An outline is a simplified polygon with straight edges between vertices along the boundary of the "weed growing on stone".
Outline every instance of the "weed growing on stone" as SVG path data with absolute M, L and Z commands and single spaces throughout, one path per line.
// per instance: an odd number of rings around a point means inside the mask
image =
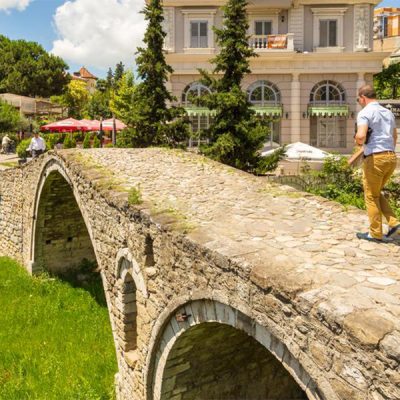
M 143 200 L 142 199 L 140 188 L 140 185 L 137 186 L 139 187 L 133 187 L 129 190 L 128 195 L 128 204 L 131 205 L 137 205 L 142 204 Z
M 87 290 L 73 287 L 68 283 L 47 275 L 30 277 L 22 267 L 8 258 L 0 258 L 0 399 L 44 399 L 48 400 L 69 399 L 102 400 L 114 399 L 113 388 L 114 375 L 117 370 L 114 347 L 107 308 L 100 305 Z

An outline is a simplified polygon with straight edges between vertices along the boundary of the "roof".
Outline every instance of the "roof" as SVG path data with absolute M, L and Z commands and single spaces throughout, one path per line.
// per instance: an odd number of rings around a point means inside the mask
M 86 79 L 95 79 L 97 80 L 98 78 L 88 71 L 85 67 L 81 67 L 79 71 L 80 72 L 75 72 L 74 75 L 76 77 L 78 77 Z

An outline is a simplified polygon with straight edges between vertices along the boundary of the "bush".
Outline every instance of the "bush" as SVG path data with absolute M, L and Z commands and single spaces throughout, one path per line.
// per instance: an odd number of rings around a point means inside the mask
M 73 132 L 73 137 L 75 140 L 76 141 L 82 142 L 84 139 L 84 133 L 82 132 Z
M 98 135 L 94 135 L 93 144 L 93 148 L 99 148 L 101 147 L 101 143 L 98 137 L 96 136 Z
M 47 134 L 44 138 L 46 145 L 47 150 L 53 150 L 55 146 L 59 141 L 60 140 L 60 136 L 57 134 Z
M 115 146 L 111 143 L 106 144 L 104 147 L 107 148 L 112 148 Z
M 27 155 L 27 149 L 29 146 L 31 139 L 24 139 L 26 140 L 22 140 L 18 145 L 16 150 L 18 157 L 22 159 L 26 159 Z
M 136 137 L 136 133 L 135 129 L 131 128 L 130 128 L 122 130 L 118 133 L 116 141 L 116 147 L 121 148 L 130 148 L 134 147 L 133 142 L 134 144 L 134 138 Z
M 83 148 L 86 149 L 90 148 L 91 133 L 87 132 L 89 133 L 86 133 L 83 141 Z
M 76 142 L 74 138 L 73 138 L 71 134 L 67 134 L 65 137 L 63 144 L 63 148 L 65 149 L 74 148 L 76 147 Z

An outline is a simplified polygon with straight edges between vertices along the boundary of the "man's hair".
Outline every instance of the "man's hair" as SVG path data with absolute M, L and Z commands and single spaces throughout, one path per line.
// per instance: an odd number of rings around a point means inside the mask
M 369 99 L 375 99 L 376 97 L 376 93 L 374 89 L 371 85 L 365 85 L 361 87 L 358 92 L 359 96 L 364 96 Z

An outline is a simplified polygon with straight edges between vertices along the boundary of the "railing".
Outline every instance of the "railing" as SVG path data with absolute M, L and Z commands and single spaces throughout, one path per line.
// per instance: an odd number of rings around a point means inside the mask
M 249 46 L 257 51 L 275 51 L 279 50 L 288 51 L 294 51 L 294 34 L 289 33 L 287 34 L 265 35 L 253 35 L 249 40 Z

